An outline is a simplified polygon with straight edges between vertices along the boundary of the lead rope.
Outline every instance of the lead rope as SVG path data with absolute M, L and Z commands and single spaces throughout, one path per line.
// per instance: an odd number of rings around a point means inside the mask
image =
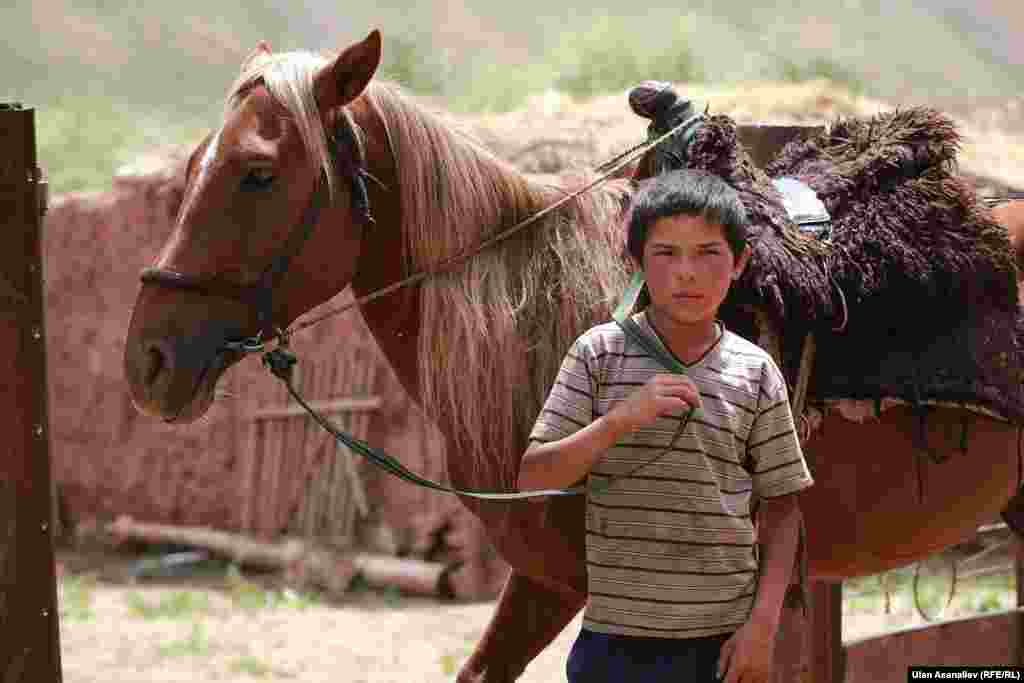
M 804 339 L 799 371 L 792 402 L 792 410 L 795 420 L 802 420 L 808 386 L 813 367 L 816 350 L 816 340 L 813 333 L 809 331 Z M 801 513 L 798 531 L 798 542 L 796 554 L 796 566 L 798 573 L 798 591 L 790 603 L 801 607 L 804 618 L 808 618 L 808 569 L 806 527 L 805 521 Z M 845 314 L 843 326 L 845 327 Z
M 580 495 L 588 489 L 586 485 L 560 489 L 549 489 L 528 491 L 496 492 L 454 488 L 427 479 L 411 471 L 395 458 L 334 426 L 332 422 L 312 408 L 302 397 L 294 386 L 294 367 L 298 361 L 297 356 L 289 349 L 290 334 L 280 329 L 275 333 L 279 343 L 277 347 L 263 354 L 262 363 L 272 374 L 284 383 L 291 397 L 326 431 L 338 441 L 356 453 L 395 476 L 410 483 L 433 490 L 486 500 L 509 501 L 551 496 Z M 628 317 L 644 284 L 642 276 L 638 273 L 631 282 L 613 316 L 628 336 L 672 372 L 685 373 L 685 367 L 663 349 Z M 606 480 L 589 482 L 590 490 L 594 492 L 605 492 L 617 481 L 630 477 L 640 469 L 654 463 L 672 450 L 690 422 L 695 411 L 691 409 L 682 420 L 668 447 L 656 456 L 640 464 L 624 474 L 612 475 Z
M 324 430 L 349 449 L 397 477 L 413 484 L 439 491 L 486 500 L 510 501 L 549 496 L 578 495 L 587 491 L 585 486 L 529 491 L 493 492 L 454 488 L 424 478 L 408 469 L 392 456 L 335 427 L 330 421 L 316 411 L 303 399 L 294 386 L 292 371 L 298 359 L 288 346 L 293 334 L 358 305 L 366 303 L 405 286 L 425 279 L 431 275 L 449 269 L 533 223 L 549 213 L 596 187 L 644 153 L 680 131 L 687 129 L 705 118 L 702 113 L 688 118 L 659 137 L 646 141 L 619 155 L 599 168 L 613 167 L 589 183 L 513 226 L 484 241 L 469 252 L 442 260 L 434 270 L 420 272 L 297 325 L 291 330 L 276 329 L 265 340 L 261 334 L 255 337 L 229 343 L 228 350 L 245 354 L 262 353 L 262 363 L 276 377 L 284 383 L 290 395 Z M 602 482 L 592 484 L 596 492 L 606 490 L 616 480 L 629 477 L 639 469 L 662 457 L 670 451 L 692 418 L 692 409 L 684 419 L 666 450 L 654 458 L 623 475 L 615 475 Z M 632 308 L 644 280 L 640 277 L 638 286 L 628 288 L 615 314 L 620 317 Z M 651 355 L 672 369 L 675 359 L 655 347 Z M 278 346 L 268 352 L 265 345 L 276 338 Z M 627 330 L 627 334 L 643 339 L 643 334 L 638 335 Z
M 355 453 L 395 476 L 416 485 L 434 490 L 481 499 L 508 501 L 550 496 L 575 495 L 584 492 L 584 487 L 517 492 L 492 492 L 454 488 L 427 479 L 411 471 L 392 456 L 337 428 L 326 418 L 315 410 L 303 399 L 294 386 L 293 371 L 298 359 L 289 347 L 289 335 L 280 330 L 276 333 L 280 344 L 272 350 L 264 353 L 262 360 L 264 366 L 284 383 L 290 395 L 319 425 L 339 442 Z

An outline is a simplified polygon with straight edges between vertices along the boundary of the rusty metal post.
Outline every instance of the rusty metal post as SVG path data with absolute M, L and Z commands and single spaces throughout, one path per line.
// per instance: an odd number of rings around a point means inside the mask
M 20 106 L 0 104 L 0 241 L 0 382 L 0 598 L 0 682 L 5 683 L 59 683 L 61 677 L 52 520 L 51 468 L 50 464 L 41 249 L 41 219 L 45 204 L 45 191 L 36 157 L 34 111 Z

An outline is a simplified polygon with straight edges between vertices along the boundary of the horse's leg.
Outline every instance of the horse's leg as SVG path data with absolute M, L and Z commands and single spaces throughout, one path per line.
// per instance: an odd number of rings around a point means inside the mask
M 457 679 L 457 683 L 512 683 L 523 673 L 527 664 L 549 644 L 575 616 L 585 602 L 585 595 L 563 589 L 550 588 L 516 571 L 512 571 L 501 594 L 496 610 L 486 630 L 473 653 L 464 665 Z

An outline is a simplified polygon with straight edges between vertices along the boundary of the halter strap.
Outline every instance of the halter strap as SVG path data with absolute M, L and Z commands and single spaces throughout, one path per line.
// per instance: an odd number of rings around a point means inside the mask
M 255 309 L 259 327 L 257 338 L 274 333 L 273 316 L 273 295 L 294 259 L 311 236 L 319 220 L 323 207 L 329 203 L 325 196 L 327 184 L 326 174 L 322 174 L 299 223 L 289 234 L 280 252 L 274 257 L 254 283 L 236 283 L 218 276 L 204 277 L 192 275 L 168 268 L 151 267 L 143 270 L 140 278 L 143 284 L 155 284 L 166 288 L 219 297 L 241 302 Z M 366 180 L 368 174 L 365 167 L 364 155 L 353 119 L 347 110 L 342 110 L 333 132 L 332 173 L 349 179 L 353 220 L 357 225 L 373 224 Z

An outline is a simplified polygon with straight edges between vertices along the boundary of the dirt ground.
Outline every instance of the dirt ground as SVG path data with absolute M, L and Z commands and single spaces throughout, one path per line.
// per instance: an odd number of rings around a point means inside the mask
M 454 604 L 365 590 L 355 591 L 339 605 L 284 590 L 267 579 L 219 574 L 151 584 L 126 581 L 121 571 L 64 555 L 59 557 L 62 664 L 66 683 L 152 683 L 282 681 L 376 683 L 449 683 L 481 635 L 493 613 L 494 603 Z M 906 571 L 892 573 L 890 614 L 886 614 L 877 578 L 847 583 L 844 594 L 843 636 L 847 641 L 925 622 L 914 610 Z M 1015 598 L 1011 574 L 986 572 L 981 579 L 962 579 L 946 618 L 1010 608 Z M 578 616 L 526 670 L 522 683 L 563 683 L 566 657 L 580 625 Z M 926 567 L 928 580 L 921 595 L 934 606 L 945 602 L 949 578 L 941 563 Z M 999 568 L 1008 558 L 986 563 L 987 568 Z M 124 558 L 114 563 L 123 570 Z

